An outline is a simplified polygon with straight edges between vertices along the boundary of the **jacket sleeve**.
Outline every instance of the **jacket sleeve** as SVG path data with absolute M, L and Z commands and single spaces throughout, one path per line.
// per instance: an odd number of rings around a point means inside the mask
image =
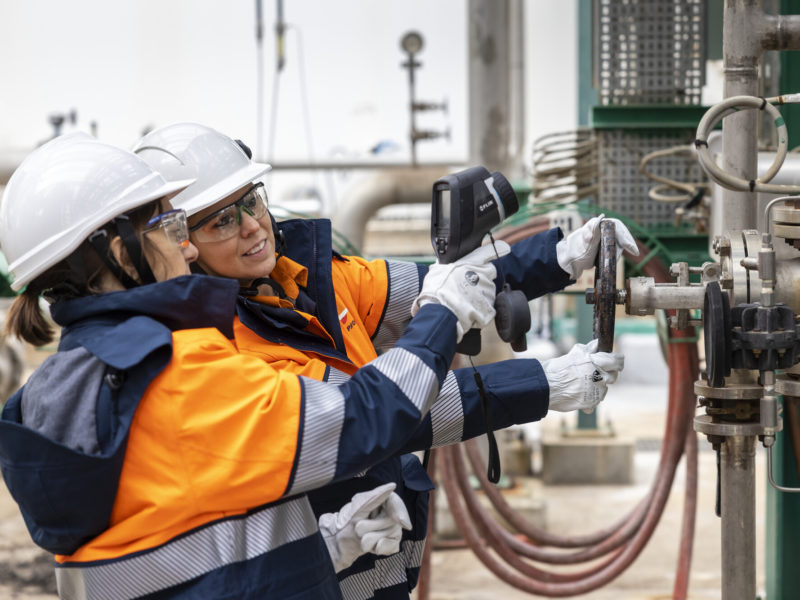
M 427 267 L 410 262 L 383 260 L 367 261 L 358 257 L 347 257 L 347 262 L 334 261 L 334 285 L 338 292 L 347 289 L 359 308 L 359 314 L 376 348 L 380 350 L 389 348 L 397 342 L 411 318 L 410 312 L 412 303 L 419 293 L 421 282 Z
M 174 435 L 176 447 L 165 448 L 164 456 L 178 455 L 195 497 L 201 498 L 206 510 L 231 510 L 233 506 L 252 507 L 317 488 L 352 476 L 394 454 L 414 432 L 436 398 L 455 350 L 455 317 L 443 306 L 428 306 L 417 315 L 395 347 L 358 370 L 347 382 L 337 386 L 273 369 L 255 356 L 243 355 L 222 347 L 225 343 L 182 351 L 177 343 L 173 364 L 179 361 L 183 366 L 163 373 L 153 383 L 160 397 L 158 402 L 144 403 L 160 414 L 161 426 L 169 430 L 151 432 L 150 439 L 139 438 L 140 444 L 172 445 L 169 435 Z M 143 413 L 136 417 L 151 422 Z
M 547 414 L 549 402 L 549 387 L 540 362 L 534 359 L 513 359 L 476 367 L 481 377 L 486 394 L 493 430 L 499 430 L 512 425 L 538 421 Z M 400 452 L 412 452 L 459 442 L 486 433 L 486 425 L 480 396 L 472 367 L 450 371 L 430 412 Z
M 502 275 L 513 290 L 522 290 L 529 300 L 563 289 L 570 281 L 569 275 L 558 264 L 556 254 L 556 245 L 564 235 L 559 228 L 553 228 L 520 241 L 512 245 L 510 254 L 502 257 L 494 262 L 498 270 L 498 276 L 496 280 L 498 292 L 501 288 Z

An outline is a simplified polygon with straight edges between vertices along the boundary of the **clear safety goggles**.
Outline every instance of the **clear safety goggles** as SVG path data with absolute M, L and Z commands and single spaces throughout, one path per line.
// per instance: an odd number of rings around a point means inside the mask
M 141 233 L 150 233 L 158 230 L 162 230 L 170 241 L 182 248 L 186 248 L 189 244 L 189 231 L 186 213 L 181 209 L 174 209 L 157 215 L 149 219 Z
M 258 221 L 268 213 L 268 198 L 263 183 L 257 183 L 241 197 L 227 206 L 207 216 L 189 229 L 195 236 L 195 240 L 199 242 L 213 242 L 226 240 L 239 234 L 242 218 L 242 211 Z

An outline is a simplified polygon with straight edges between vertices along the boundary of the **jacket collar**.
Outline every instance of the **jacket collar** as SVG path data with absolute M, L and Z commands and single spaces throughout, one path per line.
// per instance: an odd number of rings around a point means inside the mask
M 332 233 L 330 221 L 326 219 L 293 219 L 279 222 L 279 227 L 283 232 L 287 244 L 285 255 L 308 269 L 306 290 L 311 300 L 316 304 L 313 309 L 299 305 L 297 306 L 307 312 L 315 312 L 323 327 L 333 336 L 334 344 L 337 350 L 344 352 L 344 340 L 338 325 L 338 313 L 334 297 L 334 291 L 331 270 L 331 265 L 334 255 L 332 248 Z
M 83 320 L 103 318 L 113 321 L 119 321 L 138 315 L 148 316 L 160 322 L 172 330 L 215 327 L 228 337 L 233 339 L 233 320 L 237 295 L 239 288 L 236 280 L 200 275 L 185 275 L 173 279 L 130 289 L 57 302 L 50 307 L 53 319 L 63 327 L 69 327 Z

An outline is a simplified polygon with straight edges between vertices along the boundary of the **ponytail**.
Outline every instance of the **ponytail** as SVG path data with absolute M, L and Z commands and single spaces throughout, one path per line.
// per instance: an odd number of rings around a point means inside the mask
M 31 281 L 24 292 L 16 298 L 10 307 L 6 318 L 5 331 L 36 346 L 40 346 L 53 342 L 56 328 L 43 312 L 39 303 L 42 295 L 50 303 L 102 293 L 109 290 L 104 284 L 105 276 L 120 276 L 116 271 L 121 269 L 109 252 L 107 242 L 104 248 L 97 247 L 87 240 L 82 243 L 73 253 Z M 153 200 L 126 213 L 138 245 L 146 243 L 141 231 L 160 206 L 159 200 Z M 103 231 L 105 241 L 119 233 L 113 221 L 96 231 Z M 150 268 L 140 246 L 138 257 L 140 264 L 135 266 L 138 273 Z M 109 261 L 116 266 L 113 270 L 109 268 Z M 135 261 L 137 257 L 131 257 L 131 261 Z
M 63 300 L 81 297 L 103 292 L 101 279 L 107 270 L 89 243 L 85 242 L 69 256 L 46 271 L 28 284 L 24 292 L 17 297 L 9 308 L 5 325 L 5 333 L 22 339 L 36 346 L 41 346 L 52 342 L 55 337 L 55 329 L 53 323 L 43 311 L 39 302 L 42 296 L 50 304 Z
M 14 300 L 8 311 L 5 324 L 5 332 L 20 338 L 36 346 L 42 346 L 53 341 L 54 337 L 54 328 L 42 311 L 39 302 L 39 292 L 30 286 Z

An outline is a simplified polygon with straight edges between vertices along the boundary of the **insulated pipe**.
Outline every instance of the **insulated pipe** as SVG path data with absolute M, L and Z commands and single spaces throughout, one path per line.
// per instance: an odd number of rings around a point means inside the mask
M 393 204 L 428 203 L 432 201 L 432 183 L 449 171 L 441 167 L 426 167 L 414 168 L 408 167 L 401 169 L 379 171 L 364 178 L 348 191 L 346 198 L 341 202 L 332 220 L 332 226 L 354 246 L 362 252 L 366 225 L 370 218 L 382 207 Z

